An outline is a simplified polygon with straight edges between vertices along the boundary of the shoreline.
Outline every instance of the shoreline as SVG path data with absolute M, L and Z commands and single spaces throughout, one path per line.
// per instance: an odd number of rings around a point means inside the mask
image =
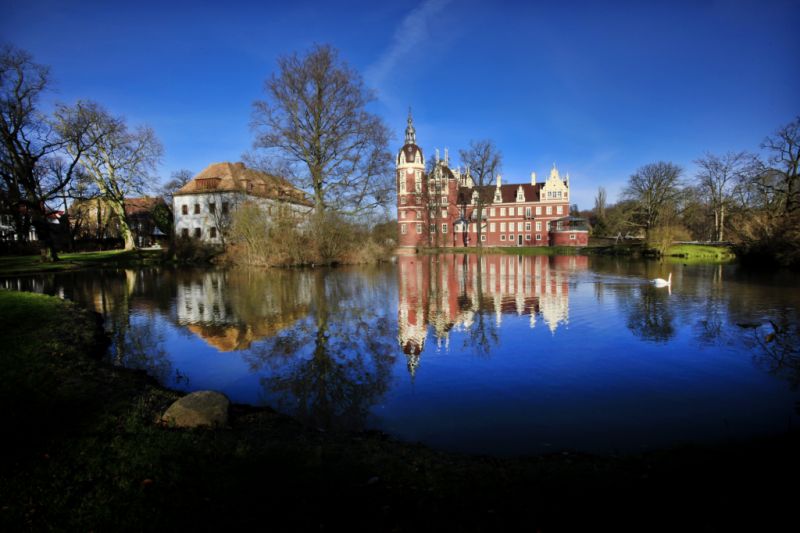
M 4 392 L 10 396 L 15 450 L 0 467 L 0 524 L 12 529 L 136 529 L 249 527 L 260 523 L 264 505 L 276 522 L 294 524 L 290 529 L 318 529 L 320 524 L 377 530 L 412 529 L 419 520 L 448 529 L 491 530 L 523 520 L 541 530 L 567 530 L 590 524 L 625 528 L 639 524 L 633 517 L 661 514 L 669 507 L 674 512 L 672 527 L 684 524 L 692 512 L 701 511 L 705 527 L 740 524 L 733 510 L 748 498 L 750 506 L 773 493 L 760 493 L 758 488 L 798 471 L 795 451 L 800 440 L 797 429 L 782 435 L 710 446 L 682 446 L 664 450 L 621 455 L 598 455 L 564 452 L 509 458 L 468 455 L 434 450 L 423 445 L 398 441 L 380 432 L 337 433 L 318 430 L 271 409 L 232 404 L 226 428 L 185 430 L 167 428 L 153 422 L 182 393 L 164 388 L 145 372 L 117 367 L 89 353 L 99 351 L 98 321 L 90 312 L 53 297 L 0 290 L 0 310 L 5 320 L 32 311 L 47 311 L 46 319 L 3 334 L 4 358 L 13 357 L 14 339 L 40 345 L 28 347 L 16 364 L 34 365 L 38 371 L 14 373 L 14 364 L 4 364 Z M 619 514 L 620 497 L 638 510 L 629 516 Z M 717 503 L 698 509 L 696 504 L 712 492 Z M 41 330 L 61 323 L 55 336 Z M 586 510 L 586 516 L 571 512 L 577 505 Z M 646 529 L 660 528 L 662 524 L 648 521 Z

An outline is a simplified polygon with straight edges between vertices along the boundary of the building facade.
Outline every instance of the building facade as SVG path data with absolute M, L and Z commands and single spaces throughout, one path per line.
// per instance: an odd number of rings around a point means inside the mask
M 212 244 L 224 244 L 224 239 L 231 222 L 231 216 L 236 207 L 243 202 L 248 201 L 258 205 L 267 217 L 275 215 L 280 211 L 299 216 L 306 216 L 312 210 L 312 205 L 303 192 L 293 186 L 285 179 L 248 168 L 241 162 L 233 163 L 224 162 L 212 164 L 196 176 L 174 194 L 173 203 L 175 237 L 193 238 Z
M 448 152 L 440 159 L 437 149 L 435 162 L 427 173 L 423 151 L 416 143 L 416 134 L 410 113 L 403 145 L 396 158 L 397 202 L 399 234 L 398 241 L 400 248 L 410 250 L 427 247 L 478 247 L 478 224 L 481 224 L 480 245 L 485 246 L 584 246 L 588 244 L 588 230 L 580 220 L 569 216 L 569 174 L 562 178 L 554 164 L 546 181 L 537 182 L 536 173 L 532 173 L 530 183 L 505 184 L 499 175 L 494 186 L 479 188 L 474 182 L 468 169 L 450 168 Z M 479 201 L 483 202 L 481 221 L 477 220 L 476 206 Z

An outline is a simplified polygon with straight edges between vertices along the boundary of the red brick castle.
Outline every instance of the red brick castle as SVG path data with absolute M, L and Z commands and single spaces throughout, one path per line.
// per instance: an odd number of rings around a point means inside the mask
M 450 168 L 447 150 L 441 160 L 437 149 L 435 162 L 427 172 L 422 149 L 417 145 L 413 120 L 409 112 L 404 145 L 400 150 L 396 159 L 399 236 L 400 249 L 412 250 L 424 247 L 478 247 L 477 215 L 474 211 L 479 192 L 467 169 Z M 482 210 L 481 245 L 486 246 L 585 246 L 588 242 L 588 231 L 581 220 L 569 216 L 569 175 L 562 179 L 554 164 L 547 181 L 537 183 L 535 172 L 531 174 L 531 183 L 515 184 L 504 184 L 498 175 L 493 193 L 483 195 L 492 199 Z

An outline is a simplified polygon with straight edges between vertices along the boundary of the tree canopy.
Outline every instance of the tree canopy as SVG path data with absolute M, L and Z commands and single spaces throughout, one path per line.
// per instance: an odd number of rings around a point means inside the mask
M 255 148 L 268 151 L 275 159 L 283 159 L 294 183 L 311 193 L 318 215 L 330 209 L 346 213 L 358 213 L 388 203 L 394 195 L 392 158 L 388 148 L 389 133 L 382 119 L 366 110 L 373 97 L 365 88 L 361 76 L 340 59 L 336 50 L 327 45 L 316 45 L 304 55 L 292 54 L 278 58 L 278 69 L 265 83 L 266 99 L 254 103 L 253 126 L 256 133 Z

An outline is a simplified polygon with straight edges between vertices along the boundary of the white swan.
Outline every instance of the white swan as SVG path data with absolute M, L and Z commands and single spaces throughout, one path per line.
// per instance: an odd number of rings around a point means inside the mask
M 661 278 L 657 278 L 651 281 L 657 287 L 671 287 L 671 272 L 670 272 L 667 280 L 665 280 Z

